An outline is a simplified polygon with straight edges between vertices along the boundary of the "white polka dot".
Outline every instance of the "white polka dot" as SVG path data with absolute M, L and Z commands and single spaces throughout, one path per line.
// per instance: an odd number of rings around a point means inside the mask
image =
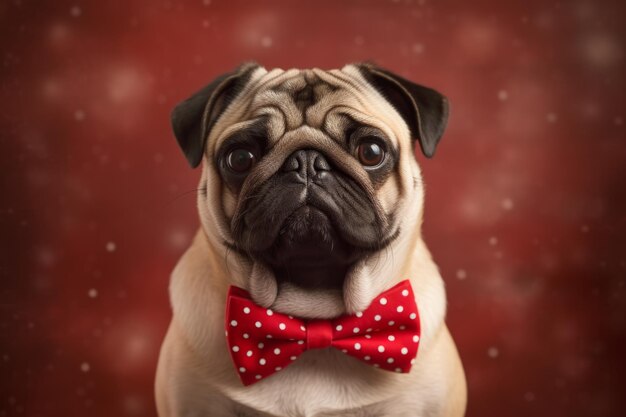
M 298 340 L 297 344 L 300 345 L 304 344 L 304 340 Z
M 368 361 L 372 358 L 370 356 L 366 356 L 363 358 L 367 361 Z
M 341 325 L 337 325 L 336 328 L 337 331 L 341 331 L 343 328 L 343 326 Z
M 279 325 L 279 329 L 281 330 L 285 330 L 286 329 L 286 325 L 284 323 L 280 323 Z
M 238 324 L 236 320 L 232 320 L 230 323 L 230 324 L 232 327 L 236 327 L 237 325 Z
M 387 360 L 387 364 L 388 363 L 390 364 L 394 362 L 394 359 L 392 358 L 388 358 Z
M 413 337 L 413 342 L 416 343 L 419 341 L 419 336 L 415 335 Z
M 395 368 L 395 372 L 400 373 L 402 373 L 402 369 L 400 368 Z
M 248 350 L 246 353 L 246 356 L 251 357 L 253 355 L 253 351 L 252 350 Z
M 391 320 L 393 321 L 389 321 L 388 324 L 390 326 L 391 326 L 395 325 L 395 321 Z
M 357 343 L 354 344 L 354 348 L 357 350 L 360 350 L 361 348 L 361 344 L 357 342 Z
M 248 339 L 249 338 L 249 334 L 245 333 L 243 335 L 244 339 Z
M 245 373 L 246 371 L 247 370 L 243 367 L 240 367 L 239 370 L 240 373 Z
M 411 321 L 412 320 L 416 319 L 417 316 L 416 313 L 411 313 L 409 317 L 410 317 Z
M 275 368 L 275 371 L 279 371 L 283 368 L 279 366 Z
M 404 346 L 401 350 L 401 354 L 404 355 L 406 355 L 408 353 L 408 349 L 405 347 Z
M 404 309 L 403 306 L 398 306 L 396 310 L 397 310 L 398 313 L 402 313 Z
M 275 348 L 273 352 L 274 352 L 275 355 L 279 355 L 281 351 L 279 348 Z
M 380 302 L 381 305 L 385 305 L 387 304 L 387 300 L 384 296 L 383 298 L 381 298 L 379 302 Z
M 262 342 L 258 344 L 259 349 L 263 349 L 264 347 L 264 342 L 263 344 Z
M 293 320 L 294 317 L 290 315 L 287 317 L 292 320 Z
M 376 321 L 380 321 L 382 317 L 379 315 L 375 315 L 374 320 Z
M 389 341 L 393 341 L 395 340 L 395 336 L 391 335 L 389 335 L 388 338 Z
M 365 332 L 370 332 L 374 329 L 371 328 L 369 328 L 365 330 L 367 331 Z
M 235 345 L 235 346 L 232 347 L 233 352 L 237 352 L 241 349 L 239 347 Z
M 273 315 L 273 311 L 271 309 L 267 309 L 266 312 L 266 313 L 268 316 L 272 316 Z
M 306 331 L 306 329 L 302 324 L 300 327 L 301 331 Z
M 401 330 L 405 330 L 406 328 L 406 326 L 404 325 L 402 325 L 398 328 Z
M 371 339 L 372 336 L 370 334 L 366 334 L 364 337 L 368 339 Z
M 257 375 L 254 377 L 258 380 L 260 380 L 262 378 L 261 375 Z
M 361 330 L 357 327 L 356 327 L 353 329 L 353 333 L 357 333 Z
M 263 326 L 262 325 L 260 321 L 256 321 L 255 323 L 255 327 L 259 328 Z
M 363 315 L 363 313 L 361 312 L 357 312 L 355 313 L 356 317 L 361 318 Z
M 416 360 L 414 359 L 413 358 L 410 362 L 411 365 L 414 365 Z
M 407 289 L 404 289 L 402 292 L 402 296 L 406 296 L 404 297 L 408 296 L 409 292 Z
M 245 314 L 249 314 L 250 312 L 250 308 L 246 307 L 244 307 L 243 311 Z
M 296 356 L 290 356 L 290 360 L 292 361 L 296 359 Z
M 266 359 L 262 358 L 259 360 L 259 364 L 261 365 L 265 365 L 266 363 Z
M 385 351 L 385 350 L 384 346 L 380 345 L 378 347 L 378 351 L 381 353 Z
M 272 339 L 272 335 L 266 335 L 267 340 L 268 339 Z

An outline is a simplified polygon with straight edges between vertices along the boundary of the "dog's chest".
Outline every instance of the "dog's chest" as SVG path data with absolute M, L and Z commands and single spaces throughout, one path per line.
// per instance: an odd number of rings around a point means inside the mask
M 260 383 L 245 387 L 230 397 L 241 405 L 234 416 L 251 417 L 380 417 L 421 416 L 419 409 L 425 403 L 418 398 L 423 396 L 415 389 L 413 376 L 405 374 L 400 375 L 366 366 L 336 350 L 322 351 L 306 353 L 280 375 L 275 375 Z M 268 410 L 267 414 L 255 410 Z
M 398 414 L 397 407 L 388 403 L 379 404 L 347 410 L 324 411 L 308 413 L 304 412 L 296 414 L 281 415 L 264 413 L 256 411 L 246 407 L 237 407 L 233 414 L 233 417 L 318 417 L 398 417 L 402 415 L 411 416 L 414 414 Z
M 432 402 L 427 401 L 416 404 L 415 398 L 410 399 L 400 397 L 370 405 L 347 409 L 327 410 L 308 410 L 304 409 L 278 413 L 268 413 L 260 412 L 244 406 L 238 405 L 233 412 L 233 417 L 425 417 L 436 415 L 437 405 Z M 319 399 L 317 407 L 323 402 L 323 399 Z

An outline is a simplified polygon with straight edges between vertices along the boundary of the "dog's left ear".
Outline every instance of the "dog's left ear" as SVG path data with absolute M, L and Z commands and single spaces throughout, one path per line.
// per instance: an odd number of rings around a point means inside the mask
M 206 141 L 211 129 L 228 106 L 247 84 L 253 72 L 260 65 L 253 63 L 242 65 L 234 71 L 222 75 L 184 101 L 178 104 L 173 110 L 171 116 L 172 127 L 177 140 L 192 168 L 196 167 L 202 162 Z
M 419 140 L 421 149 L 425 156 L 429 158 L 433 156 L 437 145 L 442 136 L 446 126 L 449 112 L 448 102 L 445 96 L 430 88 L 416 84 L 389 71 L 371 64 L 360 64 L 358 67 L 365 79 L 377 89 L 382 96 L 390 102 L 403 118 L 409 127 L 412 138 Z

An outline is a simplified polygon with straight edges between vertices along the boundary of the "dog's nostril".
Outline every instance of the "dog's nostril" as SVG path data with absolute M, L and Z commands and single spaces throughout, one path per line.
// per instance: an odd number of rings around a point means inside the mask
M 318 153 L 318 154 L 314 156 L 314 158 L 313 167 L 315 171 L 327 171 L 331 170 L 330 164 L 328 162 L 322 155 Z
M 295 155 L 291 155 L 291 156 L 287 158 L 283 165 L 282 170 L 286 172 L 294 171 L 298 171 L 300 167 L 301 164 L 298 157 Z

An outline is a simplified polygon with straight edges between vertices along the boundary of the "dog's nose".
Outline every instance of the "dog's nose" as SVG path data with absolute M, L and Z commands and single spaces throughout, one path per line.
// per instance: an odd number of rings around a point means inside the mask
M 331 170 L 331 166 L 326 159 L 323 154 L 315 150 L 298 150 L 291 154 L 285 161 L 282 168 L 283 172 L 296 172 L 300 179 L 305 180 L 311 178 L 323 176 L 324 173 Z

